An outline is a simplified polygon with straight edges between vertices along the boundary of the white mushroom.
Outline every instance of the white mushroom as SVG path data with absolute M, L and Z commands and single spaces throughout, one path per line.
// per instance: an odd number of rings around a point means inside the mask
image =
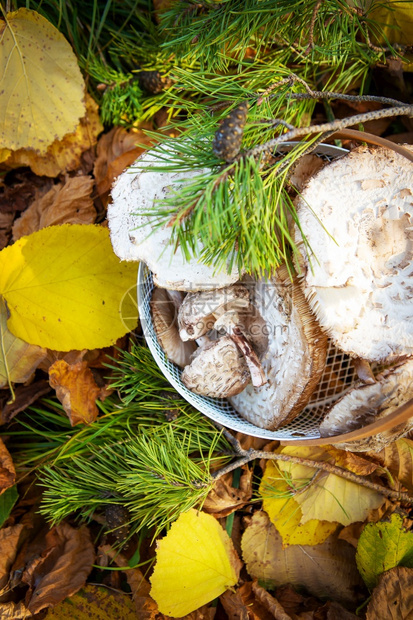
M 264 386 L 255 388 L 249 384 L 244 391 L 229 399 L 233 406 L 242 416 L 257 426 L 268 429 L 275 429 L 289 422 L 300 413 L 308 401 L 324 369 L 327 345 L 327 338 L 321 331 L 305 300 L 304 296 L 296 282 L 292 283 L 280 270 L 277 277 L 268 281 L 261 280 L 256 283 L 254 304 L 265 321 L 268 338 L 268 348 L 260 360 L 268 381 Z
M 216 289 L 194 293 L 190 293 L 186 296 L 184 301 L 179 310 L 178 319 L 180 337 L 184 341 L 197 339 L 211 329 L 212 329 L 216 319 L 215 314 L 222 309 L 224 311 L 230 306 L 239 308 L 249 306 L 249 292 L 247 288 L 241 284 L 235 284 L 220 289 Z
M 200 395 L 219 398 L 224 398 L 238 393 L 243 390 L 251 379 L 249 370 L 243 355 L 229 336 L 224 336 L 199 348 L 195 354 L 190 365 L 185 368 L 181 376 L 182 381 L 187 388 Z
M 352 389 L 333 405 L 320 426 L 320 433 L 322 437 L 332 437 L 358 429 L 383 418 L 413 397 L 413 360 L 411 359 L 398 366 L 382 373 L 374 384 L 358 386 Z M 413 417 L 407 421 L 390 430 L 364 439 L 335 444 L 339 448 L 354 451 L 379 451 L 392 442 L 406 434 L 413 428 Z
M 123 260 L 133 260 L 145 262 L 153 273 L 155 284 L 166 289 L 189 290 L 199 290 L 222 287 L 237 281 L 240 275 L 235 268 L 230 275 L 224 271 L 217 272 L 213 267 L 209 267 L 193 259 L 186 261 L 180 249 L 170 244 L 171 228 L 165 225 L 161 228 L 156 227 L 157 221 L 152 217 L 145 215 L 153 209 L 155 202 L 165 198 L 171 190 L 178 191 L 180 186 L 195 176 L 201 174 L 202 170 L 169 173 L 163 172 L 155 172 L 150 169 L 150 164 L 158 161 L 153 151 L 146 151 L 133 165 L 148 166 L 145 170 L 131 167 L 119 176 L 112 190 L 112 203 L 108 208 L 108 219 L 112 244 L 116 255 Z
M 310 180 L 297 201 L 297 210 L 301 229 L 309 245 L 301 244 L 301 265 L 305 294 L 321 325 L 329 334 L 337 346 L 349 354 L 369 361 L 391 359 L 401 355 L 413 355 L 413 164 L 402 156 L 384 148 L 360 147 L 346 156 L 326 166 Z M 311 246 L 314 256 L 307 250 Z
M 170 292 L 164 289 L 158 288 L 154 288 L 150 305 L 151 307 L 152 321 L 157 338 L 165 353 L 168 359 L 179 366 L 183 367 L 190 363 L 192 354 L 196 351 L 197 347 L 194 342 L 182 342 L 179 336 L 177 321 L 179 298 L 180 293 L 176 291 Z

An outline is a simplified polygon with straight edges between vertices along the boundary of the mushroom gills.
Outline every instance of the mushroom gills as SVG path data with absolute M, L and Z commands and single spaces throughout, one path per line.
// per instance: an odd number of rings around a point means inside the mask
M 153 325 L 158 341 L 169 360 L 182 368 L 189 364 L 191 359 L 192 354 L 196 351 L 197 347 L 194 342 L 182 342 L 179 336 L 177 318 L 179 299 L 180 293 L 176 291 L 170 292 L 165 289 L 154 287 L 150 304 Z
M 322 437 L 332 437 L 349 432 L 363 427 L 372 422 L 383 418 L 413 397 L 413 358 L 383 372 L 376 377 L 376 383 L 369 385 L 357 385 L 338 400 L 329 410 L 320 426 L 320 433 Z M 363 439 L 335 444 L 340 448 L 353 451 L 379 451 L 392 442 L 406 434 L 413 428 L 413 417 L 408 421 L 390 430 Z

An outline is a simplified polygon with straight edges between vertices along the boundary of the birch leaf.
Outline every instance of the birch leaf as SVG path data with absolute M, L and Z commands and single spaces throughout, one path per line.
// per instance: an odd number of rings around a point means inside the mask
M 44 348 L 29 344 L 18 338 L 11 333 L 7 326 L 7 309 L 4 299 L 0 294 L 0 389 L 11 383 L 22 383 L 26 381 L 45 357 L 47 352 Z
M 322 472 L 315 477 L 317 470 L 305 466 L 279 461 L 279 468 L 289 475 L 293 484 L 299 489 L 305 487 L 302 491 L 298 491 L 294 496 L 302 511 L 301 524 L 313 519 L 338 522 L 344 525 L 348 525 L 356 521 L 364 521 L 370 511 L 382 505 L 385 500 L 384 496 L 375 491 L 368 489 L 334 474 Z M 282 453 L 320 461 L 328 460 L 331 456 L 320 447 L 300 447 L 288 446 L 282 449 Z
M 84 84 L 76 58 L 69 44 L 60 32 L 49 22 L 37 12 L 22 8 L 7 14 L 5 19 L 0 21 L 0 141 L 2 148 L 14 150 L 22 148 L 31 148 L 45 154 L 49 144 L 75 130 L 79 119 L 85 114 L 85 106 L 83 98 Z
M 153 574 L 150 580 L 152 585 L 151 596 L 157 603 L 161 613 L 174 617 L 181 617 L 188 614 L 221 595 L 225 590 L 238 582 L 240 563 L 229 537 L 215 518 L 205 513 L 192 509 L 180 515 L 167 534 L 157 545 L 157 560 Z
M 281 472 L 274 462 L 268 461 L 260 486 L 259 492 L 263 500 L 263 507 L 280 534 L 284 545 L 316 545 L 325 541 L 328 537 L 338 526 L 337 522 L 322 521 L 315 519 L 309 520 L 305 523 L 301 523 L 302 517 L 302 510 L 291 494 L 291 490 L 283 477 Z
M 129 330 L 122 319 L 120 308 L 122 303 L 122 311 L 127 316 L 136 316 L 136 309 L 132 299 L 127 298 L 126 293 L 136 287 L 137 263 L 121 263 L 113 252 L 107 229 L 100 226 L 66 224 L 49 227 L 20 239 L 0 252 L 0 292 L 6 300 L 10 315 L 7 326 L 13 334 L 29 343 L 62 351 L 101 348 L 112 344 Z
M 401 565 L 409 568 L 413 568 L 413 532 L 407 532 L 403 527 L 402 518 L 397 514 L 393 514 L 390 523 L 382 522 L 367 524 L 360 537 L 357 548 L 356 560 L 359 571 L 368 587 L 373 588 L 377 584 L 379 577 L 382 573 L 395 567 Z

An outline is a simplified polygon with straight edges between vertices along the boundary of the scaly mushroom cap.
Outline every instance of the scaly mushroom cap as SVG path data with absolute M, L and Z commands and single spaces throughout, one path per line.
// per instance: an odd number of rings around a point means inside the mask
M 250 373 L 244 357 L 236 345 L 228 335 L 199 348 L 194 356 L 191 364 L 185 368 L 181 376 L 182 381 L 187 388 L 200 395 L 219 398 L 225 398 L 236 394 L 243 390 L 251 379 Z
M 333 405 L 320 426 L 320 433 L 322 437 L 330 437 L 355 430 L 375 421 L 383 418 L 413 397 L 413 360 L 409 360 L 395 368 L 385 372 L 376 378 L 377 382 L 370 385 L 361 385 L 352 389 Z M 379 433 L 370 437 L 345 443 L 333 444 L 342 449 L 356 451 L 379 451 L 387 445 L 408 433 L 413 427 L 413 417 L 407 421 L 390 430 Z
M 349 354 L 371 361 L 413 354 L 413 288 L 412 271 L 413 249 L 413 164 L 402 156 L 384 148 L 360 147 L 346 156 L 326 166 L 310 180 L 297 201 L 297 210 L 301 229 L 310 246 L 300 245 L 305 294 L 321 325 L 329 334 L 337 346 Z M 315 256 L 308 255 L 307 248 L 312 247 Z
M 114 251 L 121 260 L 133 260 L 145 262 L 153 273 L 155 283 L 162 288 L 182 290 L 200 290 L 226 286 L 238 280 L 240 275 L 235 268 L 230 275 L 223 271 L 216 273 L 214 269 L 192 259 L 186 262 L 181 251 L 170 244 L 171 228 L 165 225 L 161 228 L 154 228 L 157 222 L 152 218 L 144 214 L 150 212 L 155 202 L 166 197 L 169 191 L 179 189 L 179 182 L 203 173 L 199 170 L 168 173 L 154 172 L 150 169 L 138 170 L 132 166 L 118 177 L 112 189 L 112 203 L 108 208 L 108 219 L 111 239 Z M 156 156 L 152 151 L 146 151 L 133 165 L 148 165 L 157 161 Z
M 150 305 L 151 306 L 152 322 L 158 341 L 162 347 L 168 359 L 182 368 L 190 363 L 191 357 L 197 348 L 195 342 L 182 342 L 179 336 L 177 321 L 178 308 L 176 295 L 178 291 L 172 291 L 172 296 L 166 289 L 154 288 Z
M 220 289 L 216 289 L 194 293 L 190 293 L 186 296 L 184 301 L 179 310 L 178 321 L 180 337 L 184 341 L 197 339 L 208 331 L 213 328 L 215 321 L 214 313 L 221 307 L 226 308 L 230 303 L 233 307 L 234 302 L 239 302 L 238 307 L 246 307 L 249 303 L 249 292 L 247 288 L 241 284 L 235 284 Z
M 230 398 L 231 404 L 242 416 L 258 427 L 273 430 L 289 422 L 299 414 L 307 403 L 320 377 L 325 365 L 327 338 L 321 331 L 305 300 L 304 296 L 296 282 L 292 283 L 280 270 L 277 277 L 268 281 L 261 280 L 256 283 L 254 304 L 265 321 L 268 338 L 268 348 L 260 360 L 268 381 L 265 385 L 255 388 L 249 384 L 241 394 Z

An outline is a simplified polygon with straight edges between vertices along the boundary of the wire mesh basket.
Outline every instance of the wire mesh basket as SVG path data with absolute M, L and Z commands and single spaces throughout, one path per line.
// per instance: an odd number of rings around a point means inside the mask
M 201 396 L 189 390 L 181 380 L 182 370 L 168 359 L 158 341 L 152 322 L 150 303 L 154 286 L 152 274 L 145 264 L 141 263 L 138 272 L 138 302 L 139 314 L 145 338 L 154 358 L 160 369 L 171 384 L 191 405 L 211 419 L 226 427 L 255 437 L 272 440 L 279 440 L 286 443 L 307 444 L 331 443 L 333 438 L 325 439 L 320 436 L 319 426 L 328 408 L 352 388 L 359 380 L 351 357 L 338 349 L 329 341 L 325 369 L 309 402 L 300 414 L 292 422 L 275 430 L 268 430 L 260 428 L 240 416 L 227 400 Z M 351 440 L 373 434 L 383 427 L 389 428 L 400 420 L 409 418 L 408 413 L 413 416 L 411 401 L 388 416 L 385 421 L 372 423 L 360 432 L 356 431 L 340 436 L 340 440 L 347 437 Z M 319 145 L 316 152 L 329 161 L 346 154 L 347 150 L 328 145 Z M 280 152 L 292 149 L 298 143 L 284 143 L 278 147 Z M 372 365 L 373 373 L 376 366 Z

